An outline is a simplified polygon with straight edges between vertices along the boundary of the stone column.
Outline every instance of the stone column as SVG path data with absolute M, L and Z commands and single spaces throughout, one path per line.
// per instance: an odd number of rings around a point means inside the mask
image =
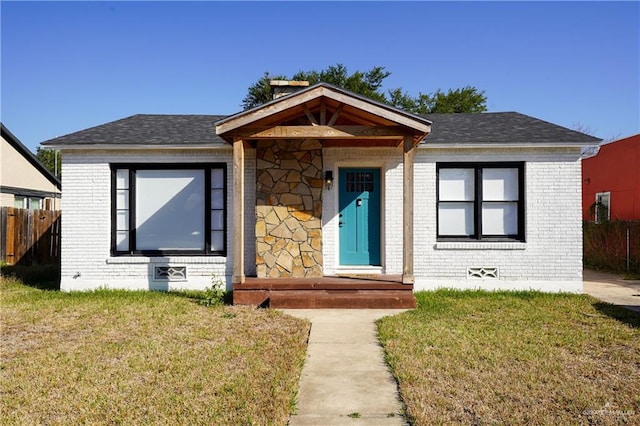
M 322 144 L 317 140 L 282 140 L 272 141 L 258 141 L 256 153 L 257 157 L 256 179 L 256 269 L 258 277 L 322 277 L 322 189 L 323 185 L 322 170 Z

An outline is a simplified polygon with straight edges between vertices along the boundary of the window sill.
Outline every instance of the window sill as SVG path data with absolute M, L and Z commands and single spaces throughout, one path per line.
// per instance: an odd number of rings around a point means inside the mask
M 514 241 L 515 242 L 436 242 L 435 249 L 440 250 L 526 250 L 526 243 Z
M 106 259 L 106 264 L 165 264 L 169 263 L 192 264 L 223 264 L 227 262 L 227 257 L 221 256 L 201 256 L 196 255 L 192 256 L 156 256 L 152 257 L 144 256 L 126 256 L 110 257 Z

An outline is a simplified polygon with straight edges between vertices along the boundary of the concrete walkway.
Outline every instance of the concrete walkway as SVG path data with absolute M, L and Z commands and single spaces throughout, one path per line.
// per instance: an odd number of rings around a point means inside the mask
M 622 306 L 633 311 L 640 312 L 640 280 L 623 280 L 620 275 L 590 270 L 584 270 L 583 275 L 583 291 L 588 294 L 596 298 L 605 302 Z
M 296 414 L 292 415 L 289 422 L 290 426 L 325 425 L 405 425 L 401 412 L 402 408 L 395 381 L 388 369 L 383 357 L 383 352 L 377 338 L 377 331 L 374 321 L 384 316 L 397 314 L 405 310 L 380 310 L 376 309 L 360 310 L 336 309 L 284 309 L 285 314 L 310 320 L 312 324 L 307 353 L 307 359 L 302 372 Z

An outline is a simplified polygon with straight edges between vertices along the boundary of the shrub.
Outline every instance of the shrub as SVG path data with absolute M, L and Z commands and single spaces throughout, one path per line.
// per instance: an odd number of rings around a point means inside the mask
M 584 239 L 583 246 L 584 264 L 588 267 L 614 272 L 640 272 L 640 222 L 612 221 L 604 221 L 600 223 L 583 222 L 583 231 Z M 629 232 L 629 270 L 627 271 L 627 228 Z

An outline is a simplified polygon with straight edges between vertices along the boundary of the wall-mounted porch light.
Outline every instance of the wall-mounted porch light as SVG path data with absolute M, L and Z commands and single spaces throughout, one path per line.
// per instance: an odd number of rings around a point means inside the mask
M 325 186 L 327 190 L 328 190 L 332 189 L 333 185 L 333 172 L 332 170 L 329 170 L 325 171 L 325 177 L 324 182 L 325 180 Z

